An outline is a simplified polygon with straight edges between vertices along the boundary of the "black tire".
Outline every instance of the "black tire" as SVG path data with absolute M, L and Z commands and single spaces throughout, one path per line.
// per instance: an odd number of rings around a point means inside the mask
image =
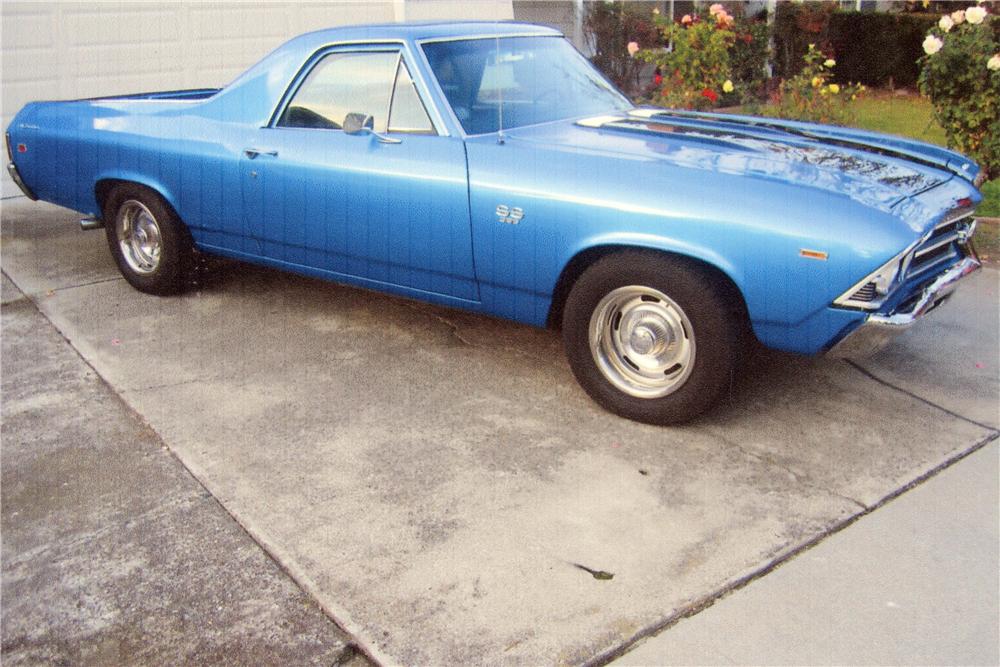
M 194 263 L 193 243 L 189 231 L 170 206 L 154 191 L 138 184 L 123 183 L 112 190 L 105 202 L 103 214 L 108 244 L 118 267 L 125 279 L 137 290 L 154 295 L 169 295 L 181 293 L 187 288 Z
M 618 415 L 641 422 L 662 425 L 686 422 L 710 408 L 728 387 L 742 348 L 740 339 L 745 317 L 738 301 L 710 269 L 690 260 L 653 251 L 622 251 L 599 259 L 578 278 L 568 295 L 563 314 L 563 336 L 566 353 L 573 372 L 581 386 L 599 405 Z

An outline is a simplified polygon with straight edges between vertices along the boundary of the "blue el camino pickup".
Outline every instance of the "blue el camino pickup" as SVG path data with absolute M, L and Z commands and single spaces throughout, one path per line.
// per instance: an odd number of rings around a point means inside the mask
M 937 306 L 979 263 L 971 245 L 979 168 L 962 155 L 919 142 L 861 131 L 763 118 L 636 107 L 609 84 L 556 30 L 514 22 L 347 27 L 306 34 L 285 43 L 225 88 L 26 105 L 7 129 L 9 171 L 26 195 L 83 212 L 105 228 L 111 252 L 125 278 L 137 289 L 162 296 L 187 287 L 197 250 L 542 326 L 561 327 L 570 366 L 582 386 L 603 407 L 634 420 L 663 424 L 688 420 L 710 406 L 727 386 L 749 335 L 774 348 L 806 354 L 859 354 L 880 344 Z

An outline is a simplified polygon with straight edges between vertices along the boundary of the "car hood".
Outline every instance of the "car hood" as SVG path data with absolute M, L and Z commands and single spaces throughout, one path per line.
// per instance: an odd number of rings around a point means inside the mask
M 675 111 L 643 108 L 626 112 L 509 130 L 507 136 L 516 140 L 541 143 L 567 150 L 609 153 L 632 159 L 665 162 L 682 168 L 748 176 L 817 189 L 849 197 L 868 206 L 887 211 L 906 198 L 932 188 L 958 174 L 971 181 L 979 171 L 975 164 L 958 154 L 923 143 L 867 132 L 757 117 Z

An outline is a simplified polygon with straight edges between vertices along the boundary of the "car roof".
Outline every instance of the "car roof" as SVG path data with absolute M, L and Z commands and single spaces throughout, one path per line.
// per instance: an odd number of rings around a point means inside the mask
M 342 26 L 308 33 L 300 37 L 318 41 L 365 40 L 363 41 L 384 39 L 414 41 L 467 37 L 518 35 L 561 36 L 561 32 L 553 28 L 534 24 L 509 21 L 479 21 L 439 22 L 413 22 Z
M 278 100 L 294 77 L 309 57 L 329 45 L 352 43 L 374 43 L 399 42 L 413 44 L 426 40 L 520 36 L 562 37 L 562 33 L 556 29 L 532 24 L 506 21 L 435 22 L 401 23 L 344 26 L 310 32 L 293 38 L 275 49 L 238 77 L 210 101 L 209 106 L 221 117 L 248 120 L 253 124 L 266 123 Z

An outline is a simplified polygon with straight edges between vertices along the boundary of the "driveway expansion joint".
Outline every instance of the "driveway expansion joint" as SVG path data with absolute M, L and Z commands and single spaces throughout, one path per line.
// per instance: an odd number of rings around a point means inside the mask
M 887 495 L 869 507 L 859 504 L 865 509 L 834 524 L 800 545 L 776 556 L 759 568 L 722 586 L 714 591 L 692 601 L 664 619 L 638 631 L 633 637 L 583 663 L 582 667 L 602 667 L 627 653 L 645 640 L 661 633 L 685 619 L 696 615 L 732 593 L 769 574 L 782 565 L 812 548 L 829 537 L 841 531 L 910 490 L 920 485 L 999 438 L 1000 432 L 994 431 L 978 442 Z

